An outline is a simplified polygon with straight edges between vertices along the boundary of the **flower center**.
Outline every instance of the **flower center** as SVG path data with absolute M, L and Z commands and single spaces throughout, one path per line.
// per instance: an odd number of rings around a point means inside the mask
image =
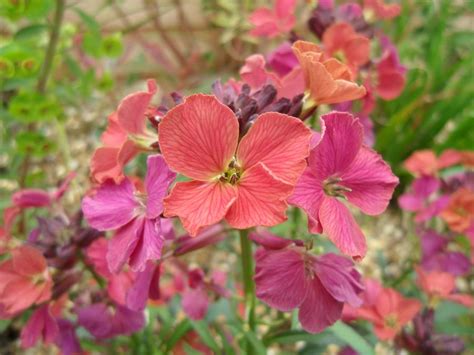
M 226 170 L 219 178 L 220 181 L 230 183 L 231 185 L 235 185 L 239 180 L 242 174 L 242 170 L 240 166 L 238 164 L 235 159 L 233 159 Z
M 384 323 L 386 327 L 392 328 L 396 328 L 398 324 L 398 319 L 396 315 L 394 314 L 388 314 L 384 319 Z
M 340 197 L 346 199 L 345 192 L 349 192 L 353 191 L 349 188 L 338 184 L 343 180 L 339 177 L 333 176 L 323 181 L 323 190 L 327 196 Z
M 146 211 L 147 200 L 147 196 L 145 193 L 137 191 L 135 191 L 134 194 L 135 199 L 138 203 L 139 205 L 136 212 L 140 215 L 145 213 Z

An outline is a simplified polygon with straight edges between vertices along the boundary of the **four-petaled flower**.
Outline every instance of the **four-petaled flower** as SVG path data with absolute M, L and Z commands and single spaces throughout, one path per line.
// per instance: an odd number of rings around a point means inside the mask
M 193 180 L 177 182 L 164 202 L 164 213 L 166 217 L 179 216 L 186 230 L 193 236 L 197 235 L 202 228 L 217 223 L 224 218 L 233 227 L 239 229 L 249 228 L 257 225 L 273 226 L 286 220 L 285 212 L 287 208 L 286 198 L 290 195 L 298 178 L 306 166 L 306 158 L 309 152 L 310 131 L 299 119 L 274 112 L 265 113 L 257 117 L 248 131 L 239 143 L 239 125 L 234 113 L 214 97 L 200 94 L 188 97 L 184 103 L 177 106 L 166 114 L 159 125 L 159 141 L 163 156 L 171 169 Z

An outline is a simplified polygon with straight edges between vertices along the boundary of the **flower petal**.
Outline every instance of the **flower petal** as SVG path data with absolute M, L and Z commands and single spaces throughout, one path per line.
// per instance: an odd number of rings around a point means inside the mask
M 311 333 L 316 333 L 320 332 L 340 319 L 342 315 L 343 303 L 336 300 L 328 293 L 318 278 L 314 278 L 309 286 L 307 295 L 304 301 L 299 308 L 299 319 L 304 330 L 305 330 Z
M 111 182 L 106 182 L 99 188 L 94 196 L 86 196 L 82 202 L 82 208 L 85 218 L 91 226 L 99 230 L 113 230 L 125 225 L 133 219 L 136 213 L 135 209 L 139 206 L 134 196 L 134 187 L 130 180 L 126 179 L 117 185 Z
M 254 279 L 256 286 L 256 296 L 271 307 L 275 308 L 281 311 L 289 311 L 299 306 L 304 300 L 308 291 L 309 284 L 306 278 L 303 255 L 299 252 L 291 249 L 271 250 L 260 249 L 256 256 L 256 270 Z
M 240 229 L 248 228 L 256 226 L 272 226 L 281 223 L 287 219 L 285 212 L 287 208 L 286 198 L 291 194 L 293 187 L 274 177 L 268 169 L 260 163 L 245 171 L 237 184 L 238 195 L 237 198 L 228 211 L 225 217 L 228 222 L 232 227 Z
M 114 147 L 100 147 L 94 152 L 90 162 L 90 166 L 91 176 L 93 180 L 99 183 L 103 183 L 108 179 L 113 179 L 114 182 L 118 183 L 123 180 L 122 166 L 119 165 L 117 160 L 120 148 Z
M 199 94 L 188 97 L 185 102 L 168 111 L 159 125 L 159 143 L 163 156 L 171 169 L 192 179 L 204 181 L 217 177 L 227 168 L 235 152 L 237 145 L 239 131 L 237 118 L 229 108 L 222 104 L 213 96 Z
M 335 198 L 326 197 L 323 201 L 319 213 L 319 218 L 324 232 L 338 248 L 342 252 L 347 255 L 357 258 L 362 258 L 365 256 L 367 248 L 364 235 L 357 224 L 347 207 L 345 206 Z
M 341 176 L 342 180 L 340 184 L 352 190 L 345 193 L 347 199 L 358 207 L 365 213 L 371 215 L 381 214 L 386 209 L 393 194 L 395 187 L 399 184 L 399 179 L 393 174 L 389 165 L 383 161 L 382 157 L 374 151 L 366 147 L 362 147 L 350 166 L 345 170 Z
M 311 168 L 307 168 L 303 173 L 296 185 L 292 195 L 288 199 L 289 203 L 303 209 L 308 214 L 309 231 L 315 234 L 323 232 L 319 220 L 319 210 L 324 197 L 324 193 L 320 181 L 313 173 Z
M 260 115 L 241 141 L 237 151 L 237 158 L 239 162 L 244 170 L 248 169 L 260 162 L 264 164 L 271 172 L 275 177 L 294 185 L 306 166 L 305 158 L 309 155 L 309 144 L 312 134 L 309 128 L 306 127 L 302 121 L 296 118 L 283 114 L 271 112 Z
M 182 307 L 187 316 L 193 320 L 200 320 L 204 318 L 207 312 L 209 305 L 209 301 L 207 293 L 203 288 L 200 287 L 195 289 L 189 289 L 184 292 L 182 298 Z
M 169 217 L 174 216 L 178 216 L 181 220 L 185 229 L 193 236 L 196 236 L 202 228 L 216 223 L 223 219 L 231 205 L 233 204 L 237 197 L 237 189 L 233 186 L 229 184 L 217 181 L 208 183 L 196 181 L 179 182 L 174 186 L 169 195 L 164 201 L 165 216 Z
M 118 230 L 109 242 L 106 258 L 108 263 L 109 269 L 112 273 L 118 273 L 122 268 L 124 264 L 128 261 L 140 239 L 141 232 L 143 234 L 144 222 L 144 218 L 136 218 Z
M 332 112 L 321 117 L 322 135 L 318 144 L 313 150 L 309 158 L 309 164 L 316 176 L 323 180 L 333 175 L 343 172 L 355 159 L 362 145 L 363 137 L 363 128 L 358 119 L 353 117 L 351 114 L 342 112 Z
M 144 270 L 148 261 L 158 260 L 161 256 L 161 252 L 164 242 L 164 238 L 161 233 L 160 219 L 144 219 L 144 226 L 138 242 L 130 256 L 130 265 L 133 272 L 140 272 Z
M 176 176 L 168 167 L 164 159 L 161 155 L 148 156 L 147 163 L 147 171 L 145 179 L 145 185 L 147 197 L 147 218 L 157 218 L 163 211 L 163 200 L 167 193 L 170 185 Z
M 145 130 L 146 119 L 145 114 L 152 98 L 157 91 L 157 86 L 155 80 L 148 80 L 147 84 L 148 86 L 148 91 L 144 92 L 144 91 L 131 94 L 125 97 L 121 102 L 117 110 L 117 119 L 122 128 L 129 133 L 136 135 L 143 134 Z

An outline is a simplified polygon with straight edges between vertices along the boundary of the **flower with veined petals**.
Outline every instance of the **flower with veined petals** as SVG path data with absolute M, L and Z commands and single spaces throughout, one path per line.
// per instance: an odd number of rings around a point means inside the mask
M 45 259 L 41 253 L 35 248 L 25 245 L 11 251 L 11 258 L 0 264 L 0 310 L 3 315 L 12 316 L 19 312 L 24 310 L 34 304 L 40 304 L 50 299 L 53 283 L 47 268 L 47 264 Z
M 281 311 L 290 311 L 299 307 L 299 319 L 303 328 L 307 331 L 313 333 L 320 332 L 341 318 L 344 303 L 347 302 L 354 307 L 360 306 L 362 302 L 358 295 L 363 289 L 360 280 L 360 276 L 354 268 L 352 261 L 332 253 L 319 256 L 313 255 L 303 247 L 297 245 L 290 240 L 267 234 L 260 236 L 251 236 L 256 241 L 262 243 L 263 247 L 257 250 L 255 272 L 256 296 L 268 305 Z
M 394 338 L 407 323 L 411 321 L 420 310 L 422 305 L 421 302 L 415 299 L 406 298 L 395 290 L 390 288 L 383 288 L 377 293 L 377 297 L 374 303 L 368 307 L 361 307 L 357 313 L 360 318 L 370 321 L 374 326 L 374 331 L 377 337 L 382 340 L 389 340 Z
M 179 216 L 186 230 L 195 237 L 202 228 L 217 223 L 224 218 L 233 228 L 244 229 L 259 225 L 268 226 L 276 225 L 287 219 L 285 213 L 287 206 L 286 199 L 292 192 L 295 182 L 305 168 L 311 132 L 299 119 L 282 114 L 270 112 L 259 115 L 239 143 L 239 124 L 233 112 L 213 96 L 199 94 L 188 97 L 184 103 L 175 107 L 164 116 L 159 126 L 159 141 L 163 156 L 171 169 L 193 180 L 178 182 L 164 201 L 164 216 Z
M 303 41 L 298 41 L 293 44 L 293 50 L 299 61 L 302 68 L 308 94 L 310 99 L 314 105 L 327 104 L 332 104 L 359 99 L 367 93 L 364 87 L 352 82 L 352 77 L 351 70 L 345 65 L 336 59 L 332 58 L 326 58 L 321 48 L 315 44 Z
M 348 209 L 338 198 L 344 199 L 358 207 L 367 215 L 378 215 L 386 209 L 399 180 L 392 172 L 390 168 L 376 152 L 363 145 L 363 128 L 358 119 L 347 113 L 334 112 L 321 117 L 322 136 L 318 144 L 312 149 L 308 161 L 308 166 L 298 181 L 293 194 L 287 201 L 305 210 L 308 215 L 310 233 L 319 233 L 324 232 L 343 253 L 358 258 L 364 257 L 366 252 L 366 242 L 362 232 Z
M 448 225 L 450 229 L 456 232 L 462 233 L 469 229 L 474 223 L 474 192 L 466 188 L 461 188 L 453 194 L 446 208 L 441 213 L 441 217 Z
M 296 19 L 294 13 L 296 2 L 296 0 L 275 0 L 274 8 L 272 9 L 264 7 L 256 9 L 250 16 L 249 21 L 255 27 L 250 31 L 250 35 L 258 37 L 264 37 L 271 38 L 290 32 L 294 27 Z
M 133 271 L 144 271 L 147 260 L 154 260 L 160 258 L 164 239 L 161 229 L 161 223 L 160 216 L 163 210 L 163 199 L 167 192 L 169 186 L 176 176 L 170 171 L 161 155 L 148 156 L 147 165 L 147 173 L 145 179 L 145 193 L 136 190 L 131 180 L 127 178 L 117 185 L 109 181 L 100 186 L 95 195 L 85 197 L 82 203 L 82 208 L 85 218 L 91 226 L 101 231 L 112 230 L 117 230 L 115 235 L 110 241 L 107 256 L 109 268 L 114 273 L 118 272 L 128 260 Z
M 474 306 L 474 299 L 471 295 L 455 293 L 455 276 L 449 273 L 436 271 L 428 272 L 417 266 L 416 270 L 418 275 L 418 283 L 420 286 L 430 299 L 430 303 L 432 306 L 436 306 L 438 302 L 442 299 L 458 303 L 470 308 Z
M 116 112 L 112 113 L 108 118 L 109 122 L 107 129 L 102 135 L 101 139 L 103 146 L 96 149 L 91 160 L 90 166 L 92 179 L 97 182 L 102 183 L 111 178 L 115 183 L 119 183 L 124 179 L 123 170 L 124 166 L 141 150 L 150 150 L 152 144 L 156 142 L 156 133 L 150 132 L 146 129 L 146 113 L 149 107 L 150 101 L 157 91 L 157 86 L 155 80 L 148 80 L 148 91 L 134 93 L 129 95 L 122 100 Z
M 322 41 L 326 52 L 329 56 L 339 58 L 344 63 L 350 67 L 354 75 L 357 73 L 358 68 L 368 62 L 370 53 L 370 41 L 368 38 L 357 33 L 349 23 L 339 22 L 332 25 L 324 32 Z

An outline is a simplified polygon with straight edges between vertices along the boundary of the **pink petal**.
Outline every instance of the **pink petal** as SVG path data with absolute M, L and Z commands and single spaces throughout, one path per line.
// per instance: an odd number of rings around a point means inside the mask
M 354 118 L 350 113 L 335 112 L 321 116 L 322 137 L 319 143 L 313 150 L 309 158 L 309 165 L 313 170 L 315 174 L 323 180 L 335 174 L 343 172 L 355 159 L 362 145 L 363 137 L 363 128 L 358 119 Z
M 109 270 L 107 262 L 106 257 L 108 246 L 108 240 L 102 237 L 95 240 L 86 250 L 86 259 L 88 264 L 93 266 L 96 273 L 105 278 L 110 278 L 111 274 Z
M 362 147 L 350 166 L 341 175 L 342 180 L 341 184 L 352 191 L 345 193 L 347 199 L 358 207 L 365 213 L 371 215 L 381 214 L 387 207 L 395 189 L 399 182 L 398 178 L 393 174 L 388 164 L 384 162 L 381 156 L 371 149 L 366 147 Z
M 147 163 L 147 171 L 145 179 L 145 187 L 147 196 L 147 200 L 146 204 L 147 208 L 147 218 L 157 218 L 163 211 L 163 199 L 167 194 L 170 184 L 172 183 L 176 176 L 169 168 L 161 155 L 148 156 Z
M 123 180 L 124 176 L 123 177 L 122 166 L 118 164 L 118 155 L 121 148 L 115 147 L 101 147 L 96 149 L 91 159 L 90 165 L 91 175 L 94 181 L 101 183 L 105 182 L 107 179 L 111 179 L 115 182 L 118 183 Z
M 213 96 L 198 94 L 187 98 L 185 102 L 168 111 L 159 125 L 159 138 L 160 146 L 163 156 L 171 169 L 193 179 L 205 181 L 218 177 L 226 170 L 234 155 L 237 144 L 239 131 L 237 118 L 229 108 L 222 104 Z
M 303 209 L 308 214 L 309 231 L 314 234 L 322 233 L 322 227 L 319 221 L 319 211 L 324 197 L 324 193 L 321 185 L 321 181 L 314 175 L 311 168 L 307 168 L 303 173 L 296 185 L 292 195 L 288 199 L 289 203 Z
M 44 344 L 49 344 L 55 340 L 59 333 L 59 329 L 55 319 L 51 315 L 49 311 L 49 306 L 46 304 L 35 310 L 21 332 L 21 345 L 23 349 L 33 347 L 42 337 Z
M 365 256 L 367 248 L 364 235 L 357 224 L 347 207 L 345 206 L 335 198 L 327 197 L 323 200 L 319 213 L 319 218 L 324 232 L 338 248 L 342 252 L 347 255 L 357 258 L 362 258 Z
M 271 307 L 275 308 L 281 311 L 289 311 L 299 306 L 304 301 L 308 291 L 309 285 L 305 272 L 304 257 L 302 253 L 291 249 L 271 250 L 259 249 L 260 253 L 257 253 L 255 274 L 256 296 Z
M 328 293 L 321 283 L 319 279 L 315 277 L 308 288 L 308 292 L 304 301 L 299 308 L 299 319 L 303 329 L 311 333 L 317 333 L 322 331 L 329 326 L 335 323 L 342 315 L 343 303 L 336 300 Z
M 364 288 L 363 284 L 360 281 L 360 276 L 355 269 L 352 261 L 344 257 L 332 253 L 328 253 L 317 258 L 314 267 L 315 272 L 321 283 L 331 296 L 336 300 L 340 302 L 347 303 L 353 307 L 360 307 L 362 303 L 362 299 L 358 295 Z
M 39 189 L 23 189 L 16 192 L 12 195 L 12 202 L 13 204 L 22 208 L 39 207 L 44 207 L 50 205 L 52 201 L 50 194 L 46 191 Z
M 144 271 L 141 272 L 136 275 L 136 278 L 132 286 L 128 291 L 126 298 L 126 306 L 130 309 L 135 311 L 139 311 L 144 309 L 148 300 L 150 287 L 155 271 L 157 267 L 154 263 L 148 262 Z
M 152 261 L 160 259 L 162 250 L 164 243 L 164 239 L 161 233 L 160 218 L 156 219 L 145 219 L 143 230 L 140 236 L 140 238 L 131 255 L 129 264 L 134 272 L 140 272 L 144 270 L 148 261 Z
M 157 86 L 155 80 L 148 80 L 147 84 L 148 88 L 148 92 L 139 92 L 128 95 L 122 100 L 117 110 L 117 119 L 123 129 L 129 133 L 136 135 L 143 134 L 145 130 L 146 119 L 145 114 L 152 98 L 157 91 Z
M 240 229 L 248 228 L 256 226 L 272 226 L 281 223 L 287 219 L 285 212 L 287 208 L 286 198 L 291 194 L 293 187 L 274 177 L 272 173 L 261 163 L 260 163 L 245 171 L 237 184 L 238 195 L 237 198 L 228 211 L 225 217 L 227 221 L 232 227 Z
M 184 311 L 188 317 L 194 320 L 199 320 L 203 319 L 206 315 L 209 305 L 209 301 L 206 290 L 200 287 L 196 289 L 189 289 L 184 292 L 182 298 L 182 307 Z
M 217 181 L 208 183 L 196 181 L 179 182 L 174 186 L 169 195 L 164 201 L 165 215 L 166 217 L 178 216 L 181 220 L 185 229 L 189 232 L 191 236 L 196 236 L 203 227 L 212 225 L 223 219 L 231 205 L 233 204 L 237 197 L 237 189 L 233 186 L 229 184 Z
M 43 255 L 39 250 L 34 247 L 28 245 L 24 245 L 14 249 L 11 253 L 13 258 L 11 259 L 13 268 L 18 274 L 26 276 L 30 276 L 35 275 L 42 274 L 46 271 L 47 267 L 46 260 Z
M 271 80 L 271 77 L 265 68 L 266 63 L 264 57 L 259 54 L 248 56 L 245 61 L 245 65 L 240 69 L 240 75 L 243 81 L 248 84 L 251 88 L 256 89 L 260 88 L 266 84 Z
M 106 146 L 119 148 L 127 139 L 127 132 L 121 126 L 118 120 L 117 115 L 114 111 L 108 118 L 108 125 L 106 131 L 102 134 L 101 139 L 102 143 Z
M 237 151 L 237 157 L 238 161 L 244 170 L 248 169 L 260 162 L 264 164 L 271 172 L 276 177 L 290 184 L 295 184 L 297 180 L 307 165 L 305 159 L 309 153 L 309 143 L 312 133 L 304 124 L 301 120 L 293 117 L 278 113 L 264 113 L 258 117 L 253 125 L 241 141 Z
M 106 182 L 99 188 L 94 196 L 88 196 L 83 199 L 82 204 L 82 208 L 85 218 L 91 226 L 99 230 L 113 230 L 125 225 L 133 219 L 136 214 L 136 210 L 139 206 L 134 196 L 134 187 L 130 180 L 126 179 L 117 185 L 111 182 Z
M 378 94 L 382 99 L 387 100 L 392 100 L 398 97 L 404 89 L 406 81 L 404 74 L 396 71 L 380 71 L 378 77 L 378 84 L 376 90 Z
M 130 271 L 124 271 L 117 274 L 111 274 L 108 279 L 107 293 L 111 300 L 119 304 L 125 305 L 126 301 L 127 291 L 131 288 L 134 278 L 134 274 Z
M 283 19 L 294 13 L 296 4 L 296 0 L 276 0 L 275 3 L 275 12 L 278 18 Z
M 445 299 L 454 302 L 455 302 L 465 306 L 466 307 L 470 308 L 474 307 L 474 297 L 470 295 L 466 294 L 453 294 L 446 296 Z
M 265 230 L 257 230 L 257 232 L 250 232 L 249 238 L 256 243 L 262 246 L 266 249 L 277 250 L 285 248 L 292 244 L 296 242 L 301 242 L 295 240 L 283 238 L 275 235 Z
M 132 254 L 140 240 L 140 237 L 143 232 L 145 218 L 136 218 L 124 226 L 118 229 L 114 236 L 109 241 L 109 245 L 106 257 L 108 262 L 109 270 L 113 273 L 117 273 L 121 270 L 123 266 L 128 260 Z
M 207 228 L 194 237 L 187 235 L 180 237 L 176 240 L 176 247 L 174 251 L 173 255 L 177 256 L 185 254 L 205 247 L 209 245 L 215 245 L 221 241 L 226 238 L 226 234 L 223 230 L 223 225 L 217 224 L 208 228 Z
M 400 196 L 398 200 L 399 206 L 403 209 L 407 211 L 411 211 L 412 212 L 421 210 L 424 206 L 425 199 L 410 193 L 405 193 Z

